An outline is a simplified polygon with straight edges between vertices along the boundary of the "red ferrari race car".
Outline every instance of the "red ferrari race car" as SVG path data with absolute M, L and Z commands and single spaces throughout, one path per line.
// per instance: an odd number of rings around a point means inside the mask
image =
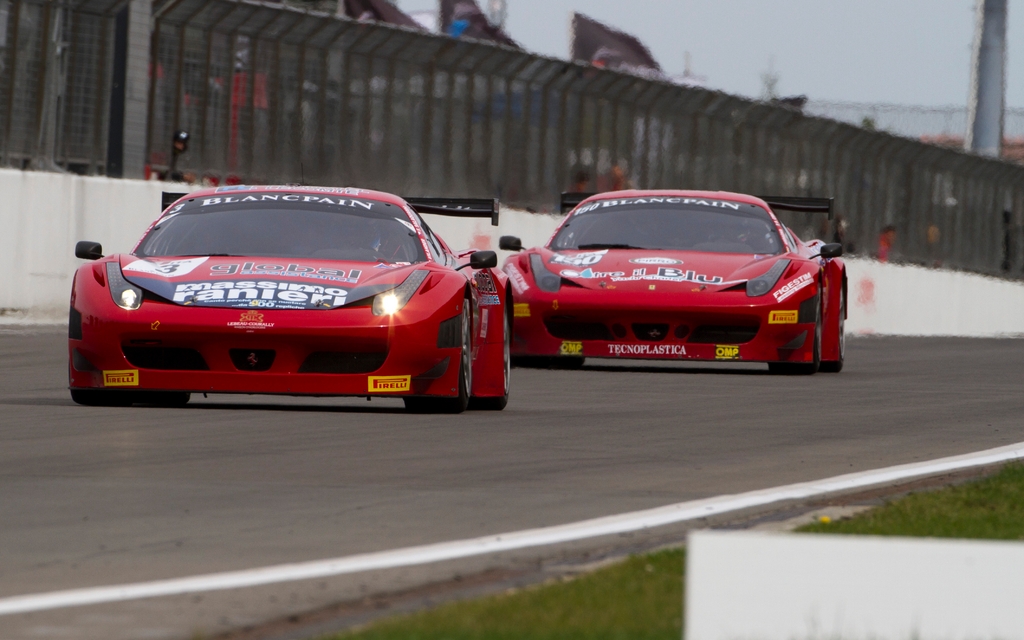
M 570 367 L 582 364 L 584 358 L 609 358 L 767 362 L 771 372 L 794 374 L 840 371 L 843 367 L 847 285 L 841 245 L 801 241 L 778 220 L 772 209 L 832 214 L 832 199 L 759 197 L 723 192 L 679 191 L 619 191 L 581 198 L 564 195 L 563 210 L 572 209 L 545 247 L 527 250 L 509 258 L 504 267 L 513 288 L 515 321 L 512 355 L 525 364 Z M 504 250 L 523 251 L 520 239 L 505 235 L 498 244 Z
M 456 254 L 426 225 L 420 213 L 492 218 L 497 225 L 497 201 L 407 198 L 362 189 L 285 186 L 232 186 L 186 194 L 165 194 L 165 209 L 130 254 L 103 256 L 99 243 L 78 242 L 75 256 L 96 262 L 79 267 L 72 287 L 69 326 L 69 375 L 72 400 L 83 405 L 185 404 L 193 393 L 229 393 L 328 396 L 400 397 L 411 411 L 461 412 L 468 407 L 500 410 L 506 405 L 509 389 L 511 308 L 507 281 L 491 251 Z

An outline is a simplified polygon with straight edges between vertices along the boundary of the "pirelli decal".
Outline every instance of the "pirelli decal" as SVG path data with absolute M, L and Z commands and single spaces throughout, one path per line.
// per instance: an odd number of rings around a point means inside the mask
M 139 370 L 113 370 L 111 371 L 103 371 L 103 382 L 105 387 L 137 387 L 139 384 Z
M 411 376 L 407 375 L 403 376 L 370 376 L 368 379 L 368 392 L 373 393 L 392 393 L 405 392 L 410 390 L 411 382 Z
M 786 310 L 782 311 L 771 311 L 769 317 L 769 324 L 797 324 L 799 319 L 799 312 L 796 310 Z
M 514 317 L 531 317 L 531 313 L 529 303 L 514 303 Z

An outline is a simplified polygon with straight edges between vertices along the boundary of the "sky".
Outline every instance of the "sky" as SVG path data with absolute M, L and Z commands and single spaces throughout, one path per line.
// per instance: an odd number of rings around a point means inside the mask
M 778 95 L 807 95 L 811 100 L 883 103 L 932 106 L 966 105 L 969 83 L 975 0 L 508 0 L 507 32 L 529 51 L 560 58 L 568 57 L 570 12 L 579 11 L 643 39 L 668 75 L 682 74 L 686 52 L 690 54 L 692 73 L 707 77 L 707 87 L 754 98 L 762 95 L 762 77 L 773 59 Z M 1007 107 L 1024 107 L 1024 0 L 1009 0 L 1007 87 Z M 405 11 L 436 9 L 438 0 L 397 0 L 397 5 Z

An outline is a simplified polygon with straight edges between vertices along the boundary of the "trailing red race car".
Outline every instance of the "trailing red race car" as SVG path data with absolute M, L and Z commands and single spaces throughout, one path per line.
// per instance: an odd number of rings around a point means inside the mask
M 186 194 L 165 194 L 165 210 L 130 254 L 103 256 L 99 243 L 78 242 L 76 257 L 96 261 L 78 268 L 72 289 L 69 328 L 69 374 L 72 399 L 85 405 L 185 404 L 193 392 L 402 397 L 409 410 L 459 412 L 467 408 L 503 409 L 509 394 L 510 295 L 494 251 L 456 255 L 428 228 L 420 213 L 492 218 L 497 225 L 498 208 L 495 200 L 404 199 L 385 193 L 356 189 L 285 186 L 232 186 Z
M 513 287 L 515 320 L 512 355 L 525 364 L 575 366 L 588 357 L 767 362 L 772 372 L 811 374 L 819 371 L 838 372 L 843 368 L 847 285 L 841 245 L 801 241 L 774 216 L 773 209 L 832 213 L 832 199 L 758 197 L 724 192 L 678 191 L 620 191 L 585 197 L 563 196 L 563 210 L 572 209 L 545 247 L 531 249 L 509 258 L 504 267 Z M 500 240 L 501 249 L 522 251 L 521 240 L 507 235 Z

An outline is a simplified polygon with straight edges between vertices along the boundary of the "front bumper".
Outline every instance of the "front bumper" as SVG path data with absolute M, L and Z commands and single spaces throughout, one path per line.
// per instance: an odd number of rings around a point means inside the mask
M 460 348 L 437 348 L 441 311 L 425 317 L 404 309 L 393 317 L 373 316 L 368 307 L 318 311 L 241 311 L 237 309 L 191 308 L 147 300 L 139 310 L 125 311 L 105 303 L 102 309 L 81 309 L 81 339 L 69 339 L 70 388 L 157 391 L 350 396 L 456 396 Z
M 604 292 L 566 289 L 546 297 L 536 295 L 516 304 L 515 333 L 512 350 L 514 356 L 573 357 L 709 361 L 806 362 L 813 361 L 813 343 L 819 305 L 816 291 L 808 287 L 808 294 L 778 304 L 768 295 L 752 302 L 743 292 L 696 293 L 691 295 L 651 297 L 650 301 L 638 304 L 637 297 Z

